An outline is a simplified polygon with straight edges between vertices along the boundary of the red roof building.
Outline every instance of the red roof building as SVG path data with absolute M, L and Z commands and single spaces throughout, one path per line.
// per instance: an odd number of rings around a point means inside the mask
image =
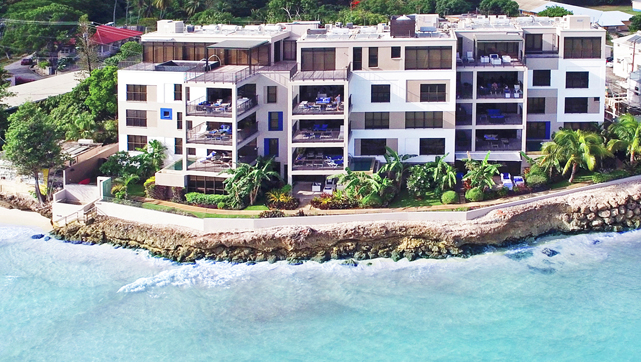
M 97 51 L 100 57 L 104 57 L 109 56 L 116 52 L 120 47 L 123 44 L 128 41 L 140 40 L 138 39 L 143 33 L 141 32 L 127 29 L 123 29 L 110 26 L 101 25 L 97 26 L 96 30 L 91 39 L 94 44 L 98 45 Z

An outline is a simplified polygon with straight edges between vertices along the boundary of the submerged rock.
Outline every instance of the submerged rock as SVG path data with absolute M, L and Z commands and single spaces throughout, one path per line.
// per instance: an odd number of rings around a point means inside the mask
M 550 257 L 552 257 L 558 254 L 559 254 L 559 252 L 555 250 L 547 248 L 544 248 L 541 252 L 547 256 Z
M 350 259 L 345 260 L 340 264 L 342 265 L 351 267 L 355 267 L 358 266 L 358 262 L 355 260 L 350 258 Z
M 42 239 L 44 236 L 44 234 L 35 234 L 30 237 L 33 239 Z
M 527 265 L 528 269 L 541 274 L 548 275 L 552 274 L 556 272 L 556 269 L 549 267 L 551 268 L 542 268 L 536 267 L 529 265 Z
M 518 250 L 510 252 L 506 252 L 505 256 L 513 260 L 518 261 L 532 257 L 534 255 L 532 250 L 530 249 L 526 249 L 528 250 Z
M 48 241 L 52 238 L 49 236 L 45 236 L 44 239 L 44 241 Z

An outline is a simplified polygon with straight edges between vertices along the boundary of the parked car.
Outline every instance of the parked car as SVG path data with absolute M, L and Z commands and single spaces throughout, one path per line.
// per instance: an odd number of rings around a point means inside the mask
M 33 63 L 33 62 L 32 58 L 24 58 L 22 59 L 20 64 L 23 65 L 32 65 Z

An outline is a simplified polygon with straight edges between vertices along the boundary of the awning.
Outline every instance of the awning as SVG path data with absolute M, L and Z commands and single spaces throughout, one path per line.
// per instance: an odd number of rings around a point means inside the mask
M 269 42 L 265 40 L 258 40 L 236 39 L 231 39 L 229 40 L 224 40 L 218 43 L 208 46 L 208 48 L 213 49 L 222 49 L 220 48 L 229 49 L 251 49 Z
M 524 40 L 520 35 L 516 34 L 498 33 L 484 33 L 480 34 L 475 34 L 475 38 L 477 42 L 520 42 Z
M 491 152 L 488 161 L 511 162 L 521 162 L 521 156 L 519 152 Z M 486 152 L 470 152 L 470 157 L 474 160 L 482 161 L 488 153 Z M 459 152 L 455 154 L 457 160 L 462 160 L 468 158 L 468 154 L 465 152 Z

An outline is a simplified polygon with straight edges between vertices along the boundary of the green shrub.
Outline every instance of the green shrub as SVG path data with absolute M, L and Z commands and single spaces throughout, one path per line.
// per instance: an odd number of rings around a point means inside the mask
M 534 174 L 530 173 L 526 178 L 526 183 L 527 181 L 528 186 L 534 188 L 534 187 L 538 187 L 546 185 L 548 182 L 548 178 L 539 174 Z
M 424 198 L 433 188 L 432 180 L 433 181 L 431 172 L 429 172 L 428 165 L 424 164 L 425 165 L 420 165 L 412 166 L 409 171 L 409 175 L 407 179 L 406 187 L 410 196 L 414 198 Z
M 361 206 L 363 207 L 376 208 L 381 206 L 383 202 L 381 198 L 378 194 L 374 193 L 373 193 L 361 199 Z
M 187 203 L 195 205 L 206 206 L 210 206 L 217 205 L 222 202 L 222 203 L 226 203 L 229 198 L 229 195 L 208 194 L 198 193 L 196 192 L 186 193 L 185 198 Z
M 117 184 L 113 186 L 111 190 L 111 194 L 114 195 L 112 196 L 118 199 L 124 199 L 127 191 L 125 185 L 121 184 Z
M 624 178 L 630 176 L 629 172 L 625 170 L 616 170 L 610 173 L 595 173 L 592 177 L 592 182 L 596 184 L 611 181 L 617 179 Z
M 337 190 L 333 195 L 323 194 L 319 197 L 315 197 L 311 200 L 311 204 L 313 207 L 325 210 L 328 209 L 350 209 L 359 207 L 359 202 L 355 199 Z
M 217 206 L 218 209 L 225 209 L 226 207 L 226 203 L 221 201 L 221 202 L 218 203 Z
M 259 218 L 274 218 L 285 217 L 285 215 L 283 211 L 279 210 L 265 210 L 259 214 Z
M 38 63 L 38 67 L 42 69 L 46 69 L 44 68 L 51 66 L 51 63 L 48 61 L 42 61 Z
M 152 176 L 145 181 L 143 185 L 144 187 L 146 197 L 151 198 L 158 199 L 156 193 L 155 176 Z
M 300 202 L 298 198 L 293 197 L 290 192 L 291 190 L 291 186 L 287 185 L 280 189 L 274 189 L 266 193 L 267 200 L 266 205 L 271 209 L 281 209 L 292 210 L 297 208 Z
M 482 190 L 480 188 L 476 187 L 471 189 L 466 192 L 465 197 L 468 200 L 474 202 L 482 201 L 484 199 L 484 195 Z
M 443 204 L 450 204 L 457 203 L 458 201 L 458 194 L 454 191 L 447 191 L 441 196 L 441 200 Z
M 499 188 L 497 191 L 497 196 L 500 198 L 508 196 L 509 190 L 506 186 Z

